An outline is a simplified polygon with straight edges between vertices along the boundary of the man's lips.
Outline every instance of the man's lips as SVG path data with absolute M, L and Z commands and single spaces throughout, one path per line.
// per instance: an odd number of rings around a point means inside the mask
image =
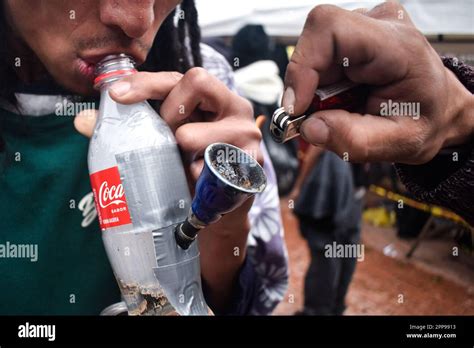
M 75 64 L 76 68 L 80 74 L 84 76 L 88 79 L 92 81 L 94 79 L 95 75 L 95 65 L 94 63 L 90 63 L 81 58 L 77 58 Z
M 95 68 L 97 64 L 106 57 L 110 55 L 117 54 L 116 52 L 106 52 L 108 53 L 97 54 L 93 54 L 81 55 L 77 58 L 76 63 L 76 67 L 80 74 L 86 77 L 91 80 L 93 80 L 95 76 Z M 119 52 L 129 55 L 135 61 L 138 66 L 145 60 L 142 58 L 137 58 L 137 55 L 132 54 L 125 52 Z

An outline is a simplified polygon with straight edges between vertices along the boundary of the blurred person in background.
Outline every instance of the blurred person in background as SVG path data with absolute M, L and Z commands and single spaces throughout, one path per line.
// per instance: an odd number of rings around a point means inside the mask
M 356 266 L 357 258 L 364 255 L 338 255 L 326 252 L 334 247 L 334 242 L 338 246 L 348 245 L 352 247 L 359 243 L 361 224 L 362 195 L 356 193 L 351 166 L 348 162 L 342 160 L 335 154 L 318 147 L 310 145 L 306 151 L 301 170 L 294 187 L 288 198 L 294 202 L 294 214 L 298 217 L 301 234 L 307 240 L 311 259 L 305 278 L 304 291 L 304 309 L 296 314 L 303 315 L 342 315 L 346 308 L 345 297 Z
M 278 144 L 272 140 L 269 128 L 274 110 L 278 108 L 283 91 L 283 82 L 279 65 L 285 70 L 288 63 L 285 49 L 280 45 L 276 45 L 267 34 L 262 25 L 253 24 L 242 27 L 233 38 L 231 47 L 230 62 L 234 69 L 235 83 L 238 92 L 252 103 L 255 117 L 262 115 L 266 116 L 262 131 L 263 139 L 276 172 L 279 193 L 282 197 L 289 193 L 296 179 L 299 167 L 299 162 L 297 157 L 298 149 L 298 143 L 296 139 L 283 144 Z
M 283 82 L 279 75 L 279 69 L 277 64 L 272 59 L 271 42 L 262 25 L 246 25 L 237 32 L 232 41 L 232 52 L 231 57 L 234 70 L 235 81 L 237 89 L 241 95 L 250 100 L 261 108 L 268 107 L 270 110 L 263 110 L 262 114 L 273 113 L 275 107 L 279 102 L 283 92 Z

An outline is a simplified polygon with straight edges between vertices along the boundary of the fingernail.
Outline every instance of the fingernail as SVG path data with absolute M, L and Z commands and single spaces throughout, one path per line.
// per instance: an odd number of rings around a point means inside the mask
M 112 85 L 109 90 L 109 94 L 110 92 L 112 93 L 116 96 L 122 96 L 126 94 L 130 90 L 131 86 L 132 85 L 128 82 L 126 82 L 120 81 L 122 82 L 117 82 Z
M 320 119 L 314 118 L 310 118 L 301 124 L 300 130 L 301 136 L 308 142 L 315 145 L 324 145 L 328 141 L 329 135 L 329 129 L 326 123 Z
M 291 114 L 293 113 L 295 101 L 295 95 L 294 91 L 292 87 L 287 87 L 285 91 L 284 92 L 282 99 L 282 106 Z

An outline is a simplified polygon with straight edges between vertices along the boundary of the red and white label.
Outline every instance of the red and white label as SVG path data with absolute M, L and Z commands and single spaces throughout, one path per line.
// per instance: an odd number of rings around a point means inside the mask
M 131 223 L 131 220 L 123 186 L 118 169 L 116 166 L 91 174 L 90 176 L 91 184 L 97 210 L 100 226 L 103 229 L 109 228 Z

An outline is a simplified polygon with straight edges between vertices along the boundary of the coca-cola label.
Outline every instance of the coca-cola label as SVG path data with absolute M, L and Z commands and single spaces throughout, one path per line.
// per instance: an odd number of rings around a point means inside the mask
M 101 229 L 109 228 L 131 223 L 130 215 L 122 182 L 121 181 L 119 171 L 117 166 L 116 166 L 91 174 L 90 176 L 91 184 Z

